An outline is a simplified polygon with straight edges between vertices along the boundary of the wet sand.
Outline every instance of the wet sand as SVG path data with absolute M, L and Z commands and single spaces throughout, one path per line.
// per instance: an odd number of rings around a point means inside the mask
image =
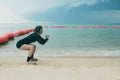
M 25 63 L 26 57 L 16 56 L 13 57 L 9 56 L 1 56 L 0 59 L 0 80 L 120 80 L 120 57 L 69 57 L 51 57 L 47 56 L 39 57 L 38 56 L 39 60 L 37 63 L 37 65 L 26 65 L 26 61 Z

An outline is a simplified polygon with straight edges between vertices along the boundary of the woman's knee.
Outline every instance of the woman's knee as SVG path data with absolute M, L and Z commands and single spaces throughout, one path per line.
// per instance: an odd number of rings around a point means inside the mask
M 31 45 L 30 49 L 34 49 L 35 51 L 36 47 L 35 45 Z
M 18 49 L 25 50 L 29 50 L 30 48 L 30 46 L 25 44 L 23 45 Z

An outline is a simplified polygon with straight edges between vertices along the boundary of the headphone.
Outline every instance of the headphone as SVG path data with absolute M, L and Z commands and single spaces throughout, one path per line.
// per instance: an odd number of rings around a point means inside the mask
M 36 26 L 34 33 L 35 31 L 36 33 L 40 32 L 40 31 L 42 28 L 42 26 Z

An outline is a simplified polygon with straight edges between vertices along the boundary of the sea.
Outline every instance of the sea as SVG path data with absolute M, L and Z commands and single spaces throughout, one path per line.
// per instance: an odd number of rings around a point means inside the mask
M 31 44 L 36 45 L 36 48 L 37 46 L 35 54 L 38 56 L 120 56 L 120 28 L 112 28 L 112 26 L 116 26 L 116 25 L 105 25 L 89 24 L 69 25 L 55 25 L 43 24 L 43 34 L 41 35 L 44 39 L 45 37 L 45 35 L 49 34 L 50 36 L 49 40 L 47 41 L 45 45 L 42 45 L 37 42 Z M 24 56 L 28 54 L 28 51 L 26 50 L 20 50 L 16 48 L 16 42 L 21 39 L 27 36 L 32 33 L 31 31 L 31 33 L 16 37 L 3 44 L 0 44 L 0 56 Z M 14 31 L 24 30 L 29 28 L 33 28 L 37 26 L 39 24 L 25 24 L 19 23 L 17 24 L 11 23 L 7 24 L 0 24 L 0 36 L 10 32 L 16 32 Z M 107 26 L 107 28 L 95 28 L 97 26 Z M 53 27 L 55 26 L 63 26 L 61 27 Z M 76 28 L 74 27 L 74 28 L 71 26 L 77 26 Z M 84 28 L 84 26 L 89 26 L 86 28 Z M 66 26 L 68 27 L 66 28 L 65 26 Z M 83 27 L 78 27 L 81 26 Z M 94 26 L 94 29 L 93 27 Z

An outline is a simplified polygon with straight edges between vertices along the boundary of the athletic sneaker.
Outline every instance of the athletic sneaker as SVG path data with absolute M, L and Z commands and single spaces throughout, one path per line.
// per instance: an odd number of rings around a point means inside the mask
M 38 59 L 36 58 L 31 58 L 31 61 L 38 61 Z

